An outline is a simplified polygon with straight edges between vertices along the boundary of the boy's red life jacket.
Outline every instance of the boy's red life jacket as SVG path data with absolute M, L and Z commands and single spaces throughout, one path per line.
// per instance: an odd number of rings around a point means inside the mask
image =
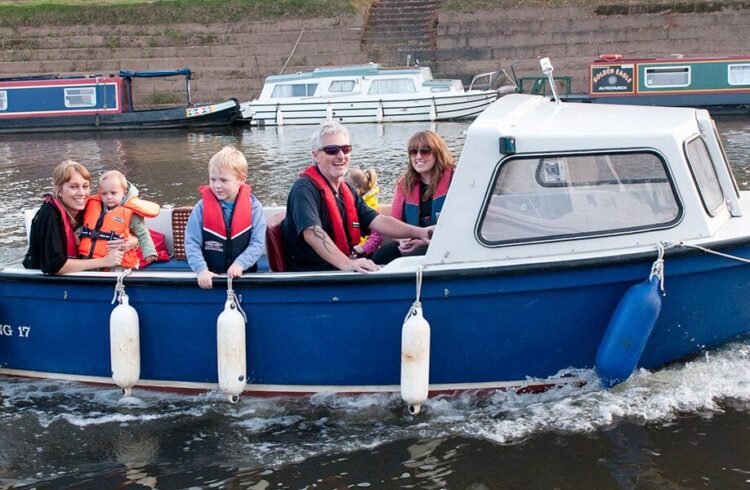
M 84 258 L 98 258 L 107 256 L 107 242 L 113 240 L 130 238 L 130 223 L 134 213 L 142 217 L 154 217 L 159 214 L 160 208 L 159 204 L 134 197 L 129 199 L 124 203 L 108 211 L 103 211 L 103 204 L 99 195 L 88 197 L 84 212 L 83 225 L 80 235 L 80 243 L 78 249 L 79 255 Z M 127 268 L 137 268 L 139 262 L 135 248 L 125 251 L 121 266 Z
M 449 168 L 444 171 L 432 197 L 431 216 L 430 223 L 426 226 L 429 226 L 437 224 L 438 217 L 442 209 L 452 178 L 454 170 L 453 168 Z M 405 196 L 404 209 L 403 216 L 406 223 L 416 226 L 420 226 L 420 185 L 417 183 Z
M 198 187 L 203 200 L 202 248 L 203 256 L 209 270 L 215 273 L 225 273 L 235 260 L 249 245 L 252 234 L 252 219 L 251 186 L 247 184 L 242 184 L 236 197 L 230 220 L 230 231 L 227 231 L 220 202 L 208 186 Z
M 348 185 L 342 181 L 340 188 L 340 192 L 345 205 L 346 221 L 345 225 L 337 205 L 336 199 L 331 186 L 315 165 L 311 165 L 300 175 L 310 179 L 321 193 L 331 223 L 333 234 L 333 240 L 339 250 L 347 256 L 351 254 L 352 247 L 359 244 L 361 237 L 354 195 Z
M 59 200 L 51 194 L 44 194 L 44 202 L 53 206 L 60 212 L 62 218 L 63 230 L 66 241 L 66 253 L 68 258 L 76 258 L 78 257 L 75 237 L 73 228 L 68 213 Z

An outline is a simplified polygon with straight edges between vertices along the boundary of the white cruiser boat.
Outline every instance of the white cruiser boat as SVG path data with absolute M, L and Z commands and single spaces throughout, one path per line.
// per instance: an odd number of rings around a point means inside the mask
M 428 67 L 413 67 L 397 69 L 384 69 L 375 63 L 365 65 L 342 67 L 317 68 L 312 71 L 285 75 L 276 75 L 267 77 L 261 93 L 257 99 L 241 104 L 242 119 L 256 125 L 317 124 L 326 119 L 333 119 L 345 123 L 402 122 L 451 120 L 474 118 L 500 96 L 515 91 L 514 85 L 504 85 L 494 89 L 498 79 L 497 72 L 480 74 L 474 77 L 467 91 L 460 80 L 447 80 L 433 79 L 431 71 Z M 488 89 L 476 89 L 480 85 Z

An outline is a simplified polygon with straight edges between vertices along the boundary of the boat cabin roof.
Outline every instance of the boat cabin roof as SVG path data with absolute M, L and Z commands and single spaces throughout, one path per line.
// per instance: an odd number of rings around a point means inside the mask
M 715 240 L 722 233 L 730 233 L 730 220 L 743 214 L 739 194 L 712 120 L 705 110 L 554 102 L 544 97 L 518 94 L 502 97 L 481 114 L 468 130 L 466 141 L 432 241 L 424 261 L 429 265 L 502 261 L 507 264 L 568 260 L 572 257 L 599 256 L 621 249 L 622 253 L 654 250 L 658 241 Z
M 311 71 L 282 75 L 271 75 L 266 78 L 266 84 L 295 81 L 310 79 L 345 77 L 355 77 L 359 76 L 364 77 L 387 76 L 422 76 L 425 80 L 433 78 L 429 67 L 402 68 L 385 69 L 374 63 L 370 63 L 365 65 L 359 65 L 335 67 L 329 67 L 317 68 Z

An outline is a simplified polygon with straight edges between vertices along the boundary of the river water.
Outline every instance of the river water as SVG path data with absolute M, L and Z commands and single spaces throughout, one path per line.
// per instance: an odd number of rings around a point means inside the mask
M 72 383 L 0 379 L 0 488 L 351 488 L 672 488 L 750 488 L 750 341 L 733 343 L 655 372 L 639 371 L 628 382 L 608 392 L 589 387 L 561 389 L 538 395 L 502 394 L 431 399 L 418 417 L 407 416 L 398 395 L 335 396 L 326 394 L 299 398 L 244 399 L 232 406 L 218 392 L 189 397 L 136 390 L 133 398 L 122 400 L 117 390 L 87 387 Z M 145 132 L 0 136 L 0 188 L 5 189 L 0 208 L 0 263 L 15 262 L 24 253 L 23 209 L 38 205 L 40 195 L 50 187 L 50 170 L 65 157 L 84 163 L 95 176 L 108 169 L 121 169 L 140 189 L 143 196 L 166 205 L 193 204 L 197 199 L 196 187 L 207 181 L 207 159 L 225 144 L 237 145 L 248 158 L 253 191 L 265 205 L 283 205 L 292 182 L 309 161 L 309 126 L 260 129 L 239 128 L 221 132 Z M 459 155 L 468 125 L 462 123 L 351 126 L 354 164 L 378 169 L 384 201 L 390 199 L 394 181 L 405 163 L 404 148 L 408 136 L 421 129 L 435 129 Z M 750 190 L 750 120 L 728 119 L 717 122 L 740 187 Z M 590 380 L 594 374 L 584 370 L 577 374 Z

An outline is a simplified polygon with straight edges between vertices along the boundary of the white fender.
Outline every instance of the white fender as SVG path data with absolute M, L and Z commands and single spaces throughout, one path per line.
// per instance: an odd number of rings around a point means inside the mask
M 217 319 L 217 354 L 219 387 L 227 396 L 231 402 L 235 402 L 239 399 L 239 395 L 244 391 L 246 383 L 245 319 L 239 311 L 233 299 L 227 299 L 224 310 Z
M 276 122 L 277 126 L 283 126 L 284 124 L 284 118 L 280 106 L 277 106 L 276 117 Z
M 130 396 L 132 387 L 139 381 L 140 371 L 139 317 L 136 310 L 129 303 L 128 295 L 122 293 L 120 299 L 120 303 L 113 310 L 110 317 L 110 345 L 112 378 L 116 385 L 122 389 L 125 396 Z
M 430 114 L 429 112 L 430 121 L 435 121 L 437 118 L 437 113 L 435 104 L 435 100 L 434 96 L 432 100 L 432 104 L 430 107 Z
M 401 396 L 409 408 L 410 413 L 415 415 L 420 412 L 421 406 L 428 397 L 429 385 L 430 337 L 430 326 L 423 316 L 421 305 L 417 301 L 412 307 L 404 322 L 402 329 L 401 360 Z
M 376 122 L 378 123 L 382 123 L 384 118 L 384 114 L 382 101 L 383 100 L 379 101 L 378 106 L 376 109 Z

